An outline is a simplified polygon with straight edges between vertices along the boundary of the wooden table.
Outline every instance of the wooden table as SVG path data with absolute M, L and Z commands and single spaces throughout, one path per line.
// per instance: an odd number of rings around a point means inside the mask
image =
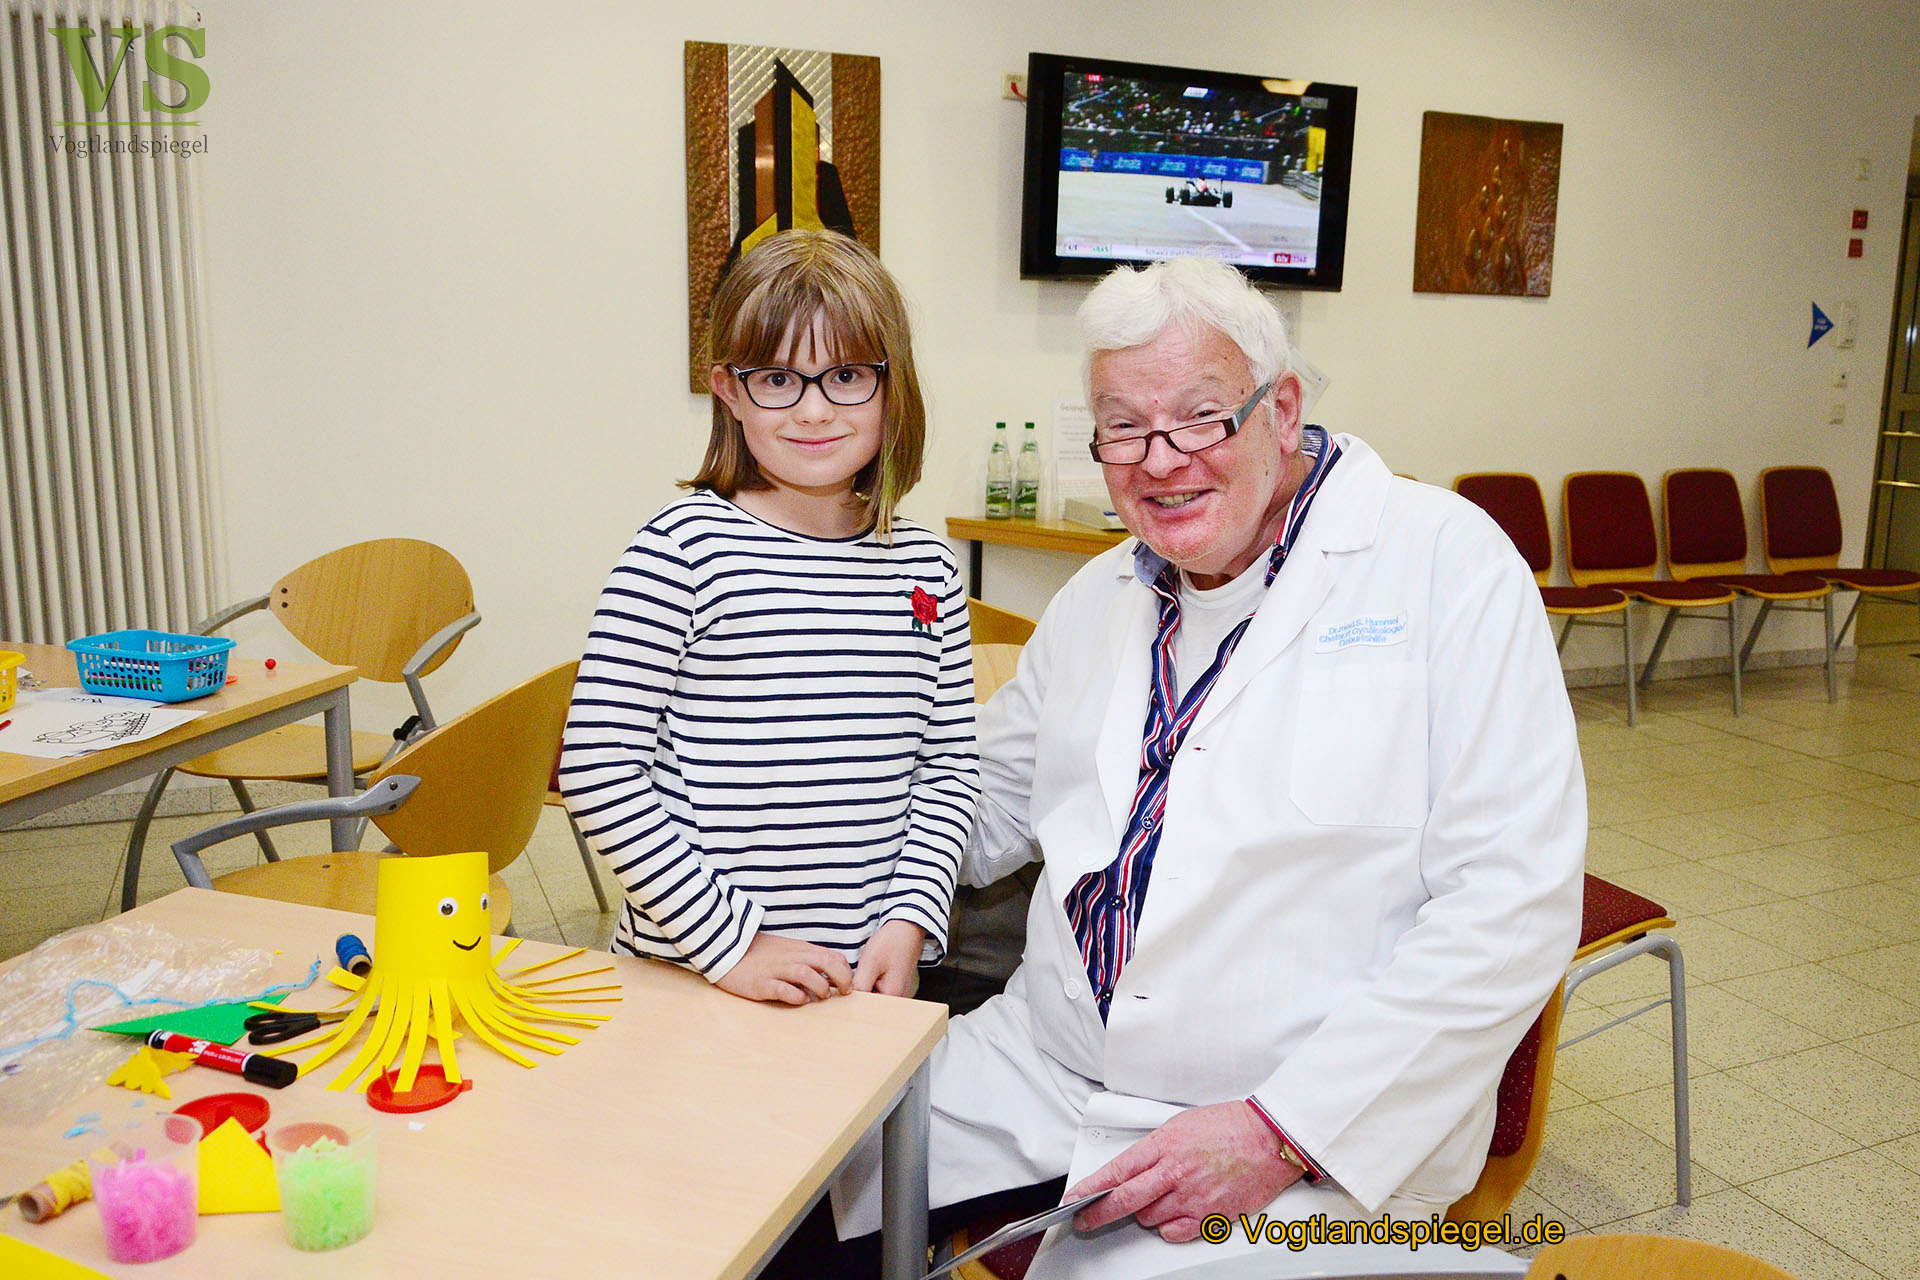
M 235 659 L 229 652 L 229 674 L 238 678 L 220 691 L 182 706 L 207 713 L 153 738 L 75 757 L 45 759 L 6 752 L 5 731 L 0 731 L 0 830 L 263 732 L 324 712 L 329 794 L 340 796 L 353 794 L 352 749 L 348 688 L 358 674 L 354 667 L 282 663 L 269 673 L 259 661 Z M 23 666 L 48 687 L 79 687 L 74 655 L 63 647 L 0 641 L 0 647 L 25 654 Z M 349 818 L 330 824 L 334 850 L 354 848 L 356 822 Z
M 983 572 L 983 545 L 990 543 L 1089 556 L 1096 555 L 1133 536 L 1124 530 L 1108 531 L 1070 522 L 1011 519 L 999 520 L 953 517 L 947 519 L 946 528 L 948 538 L 968 542 L 968 587 L 970 595 L 981 599 Z
M 876 995 L 852 995 L 797 1009 L 740 1000 L 667 963 L 588 952 L 574 964 L 611 962 L 624 994 L 620 1004 L 585 1007 L 613 1015 L 561 1055 L 522 1069 L 465 1034 L 459 1063 L 475 1087 L 444 1108 L 415 1116 L 375 1114 L 379 1163 L 376 1225 L 369 1236 L 339 1252 L 304 1254 L 288 1246 L 278 1213 L 202 1217 L 196 1243 L 172 1259 L 127 1267 L 107 1262 L 96 1206 L 87 1203 L 40 1227 L 4 1214 L 0 1230 L 111 1274 L 138 1277 L 272 1276 L 277 1280 L 366 1275 L 548 1277 L 620 1274 L 655 1280 L 732 1280 L 753 1275 L 871 1127 L 885 1116 L 887 1210 L 891 1225 L 903 1209 L 918 1214 L 918 1241 L 888 1236 L 889 1277 L 916 1280 L 924 1272 L 927 1116 L 924 1060 L 946 1029 L 941 1006 Z M 184 937 L 209 937 L 282 952 L 269 981 L 298 980 L 342 931 L 375 941 L 368 916 L 184 888 L 128 914 Z M 88 1152 L 89 1140 L 60 1137 L 83 1113 L 100 1112 L 106 1125 L 168 1104 L 103 1084 L 35 1125 L 0 1123 L 0 1187 L 16 1190 Z M 338 1059 L 283 1091 L 266 1090 L 212 1069 L 194 1068 L 168 1078 L 175 1101 L 236 1090 L 262 1094 L 283 1120 L 328 1093 Z M 287 999 L 292 1007 L 322 1007 L 341 994 L 323 981 Z M 562 953 L 549 943 L 525 942 L 511 964 L 531 963 Z

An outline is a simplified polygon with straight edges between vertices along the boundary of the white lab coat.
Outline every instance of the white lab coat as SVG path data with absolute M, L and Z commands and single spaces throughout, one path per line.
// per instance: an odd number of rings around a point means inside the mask
M 1394 477 L 1364 442 L 1339 436 L 1343 457 L 1325 481 L 1291 554 L 1175 758 L 1158 852 L 1135 941 L 1103 1027 L 1062 902 L 1074 882 L 1114 858 L 1138 774 L 1157 609 L 1125 543 L 1081 570 L 1048 608 L 1011 681 L 980 716 L 983 798 L 963 875 L 984 884 L 1045 853 L 1022 965 L 1004 995 L 954 1025 L 933 1062 L 932 1204 L 1059 1176 L 1079 1179 L 1181 1108 L 1253 1096 L 1338 1185 L 1296 1186 L 1268 1208 L 1274 1218 L 1440 1212 L 1476 1181 L 1493 1125 L 1495 1088 L 1507 1057 L 1563 974 L 1578 936 L 1587 821 L 1575 728 L 1549 626 L 1529 571 L 1494 522 L 1456 495 Z M 1170 1246 L 1131 1223 L 1090 1240 L 1055 1232 L 1032 1275 L 1149 1275 L 1202 1261 L 1224 1246 Z M 834 1195 L 843 1236 L 878 1226 L 872 1161 L 857 1161 Z

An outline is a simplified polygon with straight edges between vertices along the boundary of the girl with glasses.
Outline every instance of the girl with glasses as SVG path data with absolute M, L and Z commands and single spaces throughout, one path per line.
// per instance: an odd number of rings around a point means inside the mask
M 911 996 L 920 966 L 942 955 L 959 856 L 978 796 L 966 603 L 953 556 L 942 539 L 896 516 L 897 503 L 919 478 L 926 425 L 904 303 L 894 281 L 867 248 L 837 233 L 795 230 L 774 235 L 742 255 L 716 292 L 709 329 L 714 420 L 705 459 L 686 496 L 649 520 L 614 567 L 594 618 L 566 728 L 559 783 L 581 832 L 626 889 L 613 949 L 687 964 L 736 996 L 797 1004 L 856 989 Z

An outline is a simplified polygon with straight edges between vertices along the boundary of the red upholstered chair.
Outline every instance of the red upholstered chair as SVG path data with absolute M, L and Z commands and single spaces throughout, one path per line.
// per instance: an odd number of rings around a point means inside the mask
M 1562 991 L 1568 999 L 1583 982 L 1640 955 L 1653 954 L 1668 965 L 1668 994 L 1559 1044 L 1562 1050 L 1666 1004 L 1669 1010 L 1673 1074 L 1677 1204 L 1690 1205 L 1690 1111 L 1687 1066 L 1687 1031 L 1683 956 L 1677 941 L 1667 932 L 1675 923 L 1660 904 L 1589 873 L 1584 882 L 1581 937 Z
M 1870 596 L 1885 603 L 1920 605 L 1920 574 L 1894 569 L 1838 568 L 1843 539 L 1841 515 L 1831 478 L 1824 468 L 1796 466 L 1764 469 L 1760 477 L 1764 559 L 1770 572 L 1806 572 L 1822 579 L 1838 589 L 1857 593 L 1847 616 L 1830 641 L 1830 650 L 1837 650 L 1854 621 L 1862 601 Z
M 1589 873 L 1584 879 L 1581 935 L 1568 974 L 1509 1058 L 1498 1088 L 1496 1118 L 1487 1161 L 1474 1187 L 1448 1209 L 1449 1222 L 1490 1221 L 1505 1213 L 1533 1170 L 1544 1140 L 1546 1111 L 1557 1052 L 1666 1004 L 1670 1009 L 1676 1157 L 1676 1202 L 1683 1207 L 1691 1204 L 1689 1103 L 1683 955 L 1677 942 L 1665 931 L 1676 923 L 1660 904 Z M 1669 994 L 1568 1040 L 1558 1042 L 1565 1002 L 1584 981 L 1640 955 L 1655 954 L 1668 965 Z M 1041 1240 L 1032 1236 L 958 1267 L 958 1280 L 1023 1280 Z M 987 1218 L 953 1234 L 946 1257 L 956 1256 L 1014 1219 L 1013 1213 Z
M 1533 572 L 1548 615 L 1565 618 L 1556 646 L 1562 651 L 1574 626 L 1581 622 L 1621 631 L 1624 680 L 1627 692 L 1629 725 L 1637 725 L 1637 694 L 1633 664 L 1633 635 L 1630 602 L 1623 592 L 1607 587 L 1561 587 L 1548 585 L 1552 564 L 1552 544 L 1543 494 L 1535 477 L 1522 473 L 1468 473 L 1455 479 L 1454 490 L 1485 510 L 1508 535 Z M 1619 614 L 1618 622 L 1601 621 L 1605 615 Z
M 1741 672 L 1738 657 L 1738 621 L 1734 605 L 1736 593 L 1727 587 L 1655 577 L 1660 556 L 1645 482 L 1635 474 L 1618 472 L 1585 472 L 1567 476 L 1563 492 L 1569 573 L 1576 586 L 1610 586 L 1643 603 L 1667 608 L 1665 619 L 1637 683 L 1643 691 L 1650 683 L 1675 621 L 1683 616 L 1726 622 L 1734 713 L 1741 714 Z
M 1771 610 L 1782 602 L 1797 601 L 1809 603 L 1781 605 L 1785 610 L 1822 613 L 1825 627 L 1825 666 L 1828 701 L 1836 700 L 1832 587 L 1823 579 L 1807 573 L 1748 574 L 1746 522 L 1738 486 L 1731 472 L 1720 469 L 1676 469 L 1663 476 L 1663 509 L 1669 569 L 1674 579 L 1729 587 L 1743 596 L 1759 600 L 1761 605 L 1737 658 L 1743 669 Z

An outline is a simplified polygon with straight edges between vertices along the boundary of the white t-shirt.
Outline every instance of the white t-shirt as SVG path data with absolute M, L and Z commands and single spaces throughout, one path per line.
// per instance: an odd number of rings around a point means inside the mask
M 1179 580 L 1180 626 L 1174 638 L 1174 673 L 1177 698 L 1184 698 L 1186 692 L 1214 660 L 1221 641 L 1242 620 L 1256 610 L 1267 589 L 1265 574 L 1270 556 L 1262 552 L 1249 567 L 1231 581 L 1219 587 L 1205 590 L 1194 587 L 1187 572 L 1181 571 Z

